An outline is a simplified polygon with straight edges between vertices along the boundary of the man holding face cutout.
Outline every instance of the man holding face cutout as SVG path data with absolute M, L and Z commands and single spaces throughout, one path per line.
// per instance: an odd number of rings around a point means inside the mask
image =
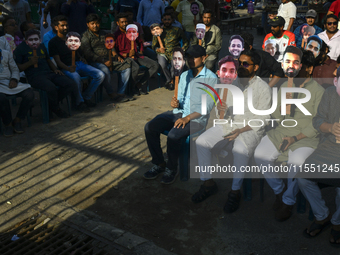
M 206 53 L 203 47 L 194 44 L 187 51 L 187 60 L 191 70 L 182 73 L 178 87 L 178 93 L 177 98 L 173 97 L 170 104 L 174 111 L 168 111 L 158 115 L 152 120 L 145 125 L 145 134 L 148 147 L 152 157 L 152 162 L 154 166 L 144 174 L 144 178 L 149 180 L 156 179 L 158 175 L 164 172 L 161 183 L 166 184 L 172 184 L 176 179 L 179 173 L 177 167 L 181 144 L 186 137 L 204 128 L 208 119 L 208 115 L 201 115 L 201 96 L 204 92 L 198 87 L 202 87 L 201 82 L 208 84 L 215 87 L 216 81 L 216 75 L 209 70 L 204 65 L 204 61 Z M 167 147 L 168 161 L 165 162 L 162 149 L 160 143 L 160 135 L 165 131 L 169 131 L 167 138 Z M 210 96 L 207 100 L 207 112 L 211 112 L 214 103 Z
M 329 52 L 329 48 L 326 43 L 325 43 L 317 36 L 311 36 L 308 40 L 306 49 L 312 52 L 316 58 L 315 64 L 313 72 L 313 79 L 319 83 L 322 87 L 326 89 L 331 86 L 333 86 L 334 72 L 337 68 L 337 62 L 330 58 L 327 54 Z
M 238 35 L 232 35 L 229 41 L 229 51 L 232 56 L 233 54 L 234 59 L 238 59 L 241 53 L 244 49 L 244 41 L 242 37 Z
M 286 173 L 282 173 L 284 178 L 288 178 L 287 187 L 277 172 L 269 171 L 263 174 L 276 196 L 276 199 L 272 207 L 275 212 L 275 219 L 278 221 L 285 221 L 291 216 L 292 208 L 296 201 L 296 196 L 299 191 L 297 181 L 294 177 L 296 173 L 293 169 L 300 169 L 299 166 L 303 164 L 306 158 L 311 155 L 319 142 L 318 133 L 314 128 L 312 124 L 312 119 L 316 115 L 318 106 L 324 92 L 324 89 L 315 81 L 310 77 L 313 71 L 314 55 L 309 51 L 302 52 L 300 49 L 293 46 L 288 46 L 284 54 L 282 66 L 285 74 L 288 78 L 287 82 L 283 83 L 277 95 L 281 95 L 282 88 L 291 87 L 298 87 L 306 89 L 310 92 L 311 96 L 310 100 L 302 105 L 312 114 L 307 116 L 298 108 L 294 105 L 288 105 L 286 115 L 282 115 L 281 110 L 281 96 L 278 97 L 276 110 L 272 114 L 272 118 L 278 122 L 278 126 L 274 129 L 270 130 L 257 147 L 254 154 L 255 161 L 258 166 L 273 166 L 276 159 L 280 162 L 286 162 L 292 172 Z M 301 99 L 307 96 L 303 93 L 286 93 L 287 98 L 292 98 Z M 295 122 L 295 126 L 286 127 L 281 124 L 281 120 L 290 120 Z
M 207 55 L 208 55 L 206 59 L 205 64 L 207 68 L 213 71 L 215 71 L 215 66 L 218 60 L 219 51 L 221 50 L 222 44 L 222 34 L 220 30 L 217 26 L 212 23 L 213 15 L 212 11 L 206 8 L 203 12 L 203 22 L 205 26 L 205 34 L 203 38 L 202 39 L 202 45 L 206 50 Z M 199 39 L 196 35 L 196 37 L 194 37 L 192 43 L 193 45 L 198 44 L 199 44 Z
M 261 138 L 265 128 L 260 128 L 261 125 L 253 124 L 259 127 L 242 126 L 244 118 L 246 122 L 251 119 L 257 119 L 264 122 L 269 115 L 258 116 L 251 113 L 247 105 L 248 88 L 252 88 L 253 92 L 253 104 L 256 109 L 269 109 L 271 100 L 271 90 L 267 83 L 254 74 L 259 67 L 259 55 L 253 51 L 248 50 L 242 52 L 239 60 L 235 60 L 232 56 L 228 56 L 220 60 L 218 73 L 221 83 L 226 84 L 232 84 L 238 76 L 240 82 L 238 86 L 243 92 L 245 99 L 244 107 L 245 111 L 244 115 L 233 115 L 232 109 L 233 105 L 232 92 L 228 91 L 226 101 L 222 101 L 222 105 L 218 103 L 216 109 L 216 117 L 221 118 L 222 113 L 223 118 L 236 123 L 231 125 L 224 122 L 216 122 L 215 126 L 209 129 L 199 136 L 196 142 L 198 165 L 204 168 L 212 165 L 212 156 L 225 156 L 225 151 L 228 147 L 232 152 L 234 160 L 233 164 L 239 172 L 241 166 L 246 165 L 249 159 Z M 234 172 L 233 177 L 232 188 L 228 195 L 227 201 L 224 207 L 225 213 L 231 213 L 237 210 L 239 206 L 241 195 L 240 191 L 243 180 L 244 173 L 238 172 Z M 201 172 L 200 177 L 204 182 L 199 191 L 192 196 L 192 201 L 197 204 L 218 191 L 217 186 L 209 172 Z M 226 89 L 221 89 L 220 96 L 223 99 Z
M 74 93 L 78 90 L 76 84 L 69 78 L 63 75 L 52 62 L 44 44 L 41 44 L 40 31 L 32 29 L 25 32 L 25 43 L 20 43 L 13 53 L 14 58 L 21 72 L 24 71 L 29 84 L 34 88 L 40 89 L 46 91 L 48 98 L 50 110 L 61 118 L 65 118 L 69 115 L 59 107 L 59 101 L 72 92 Z M 36 56 L 34 56 L 34 50 L 36 50 Z
M 51 39 L 49 43 L 49 50 L 50 54 L 55 60 L 58 66 L 66 76 L 74 80 L 78 87 L 77 93 L 75 94 L 76 100 L 76 108 L 81 112 L 88 112 L 90 111 L 89 107 L 94 107 L 95 103 L 90 100 L 99 86 L 103 81 L 105 77 L 103 72 L 83 62 L 84 60 L 80 55 L 81 38 L 79 34 L 75 32 L 68 32 L 68 25 L 67 21 L 61 21 L 58 25 L 53 28 L 57 31 L 57 36 Z M 81 77 L 85 76 L 91 77 L 91 81 L 84 92 L 82 90 L 82 84 Z M 75 66 L 72 65 L 72 51 L 75 51 Z
M 127 14 L 121 13 L 116 16 L 116 21 L 119 28 L 114 34 L 116 43 L 115 44 L 115 50 L 119 57 L 123 59 L 127 59 L 131 61 L 132 69 L 132 78 L 137 89 L 139 90 L 138 93 L 144 95 L 148 94 L 147 89 L 147 80 L 151 77 L 157 72 L 158 68 L 158 62 L 154 61 L 143 55 L 144 45 L 143 47 L 143 42 L 138 36 L 138 27 L 132 23 L 128 25 Z M 140 65 L 145 66 L 148 70 L 144 73 L 143 77 L 139 79 L 138 74 Z M 134 48 L 132 48 L 132 40 L 133 42 Z M 137 45 L 139 48 L 139 53 L 137 50 Z
M 182 29 L 172 26 L 173 20 L 172 15 L 168 13 L 164 13 L 162 17 L 162 21 L 164 25 L 162 30 L 159 24 L 154 24 L 150 26 L 151 31 L 153 35 L 152 48 L 154 50 L 157 52 L 157 56 L 158 62 L 161 67 L 166 79 L 165 87 L 169 88 L 173 88 L 172 76 L 168 68 L 168 64 L 171 63 L 173 52 L 174 47 L 180 47 L 180 43 L 182 39 L 183 44 L 182 48 L 184 51 L 189 47 L 189 43 Z M 160 46 L 158 36 L 162 43 L 163 48 Z

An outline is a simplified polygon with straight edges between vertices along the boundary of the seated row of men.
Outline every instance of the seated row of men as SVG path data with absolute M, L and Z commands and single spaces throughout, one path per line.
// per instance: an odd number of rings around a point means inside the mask
M 5 127 L 4 136 L 13 136 L 13 128 L 16 133 L 24 133 L 20 121 L 25 117 L 32 104 L 33 99 L 30 87 L 46 91 L 49 103 L 50 112 L 61 118 L 69 116 L 59 106 L 59 102 L 69 94 L 73 95 L 76 109 L 82 112 L 90 112 L 89 107 L 94 107 L 95 103 L 91 100 L 95 92 L 102 83 L 110 98 L 116 102 L 123 102 L 134 100 L 133 94 L 147 94 L 147 80 L 157 72 L 158 63 L 142 55 L 143 49 L 143 43 L 137 42 L 132 50 L 131 44 L 126 35 L 127 19 L 125 14 L 120 14 L 117 23 L 119 27 L 115 34 L 107 34 L 100 29 L 100 20 L 97 14 L 91 14 L 86 17 L 88 29 L 82 37 L 77 33 L 68 31 L 68 24 L 66 16 L 56 16 L 53 20 L 53 28 L 55 36 L 41 44 L 40 31 L 33 29 L 24 30 L 25 41 L 14 47 L 12 56 L 11 49 L 6 50 L 2 49 L 2 53 L 6 57 L 2 62 L 4 68 L 2 72 L 5 80 L 0 87 L 2 109 L 1 114 Z M 9 104 L 5 96 L 14 94 L 23 98 L 16 118 L 12 121 Z M 112 71 L 119 72 L 122 78 L 116 94 L 111 79 Z M 82 89 L 82 77 L 90 77 L 90 82 L 86 88 Z M 19 71 L 24 73 L 28 83 L 20 83 Z M 139 76 L 140 64 L 149 69 Z M 48 50 L 44 45 L 48 44 Z
M 310 166 L 325 166 L 329 169 L 337 169 L 337 177 L 340 169 L 338 158 L 340 151 L 340 107 L 340 67 L 334 80 L 334 85 L 326 90 L 312 78 L 315 57 L 311 51 L 303 51 L 293 46 L 289 46 L 284 53 L 282 67 L 288 80 L 282 84 L 278 93 L 276 88 L 272 90 L 267 83 L 255 74 L 259 66 L 261 58 L 256 52 L 249 50 L 243 51 L 238 60 L 228 56 L 220 60 L 218 75 L 222 84 L 233 84 L 227 88 L 235 87 L 216 108 L 216 115 L 219 120 L 214 121 L 215 125 L 200 135 L 196 141 L 197 156 L 200 176 L 203 183 L 199 191 L 192 196 L 192 201 L 196 203 L 201 202 L 218 191 L 217 184 L 213 181 L 211 172 L 206 170 L 212 163 L 213 154 L 218 155 L 225 149 L 230 149 L 234 159 L 233 165 L 236 170 L 233 174 L 233 183 L 223 210 L 227 213 L 235 212 L 239 207 L 241 196 L 240 190 L 245 172 L 240 169 L 248 164 L 249 158 L 253 155 L 258 166 L 274 166 L 276 160 L 286 161 L 289 168 L 287 185 L 285 185 L 279 174 L 274 171 L 268 171 L 263 174 L 276 196 L 273 208 L 277 221 L 285 221 L 290 217 L 299 187 L 310 203 L 316 219 L 304 233 L 307 237 L 316 237 L 328 224 L 333 223 L 331 243 L 340 245 L 340 203 L 336 204 L 336 213 L 331 217 L 315 181 L 340 187 L 338 179 L 321 179 L 326 176 L 315 175 L 315 170 L 309 175 L 295 175 L 310 169 Z M 145 135 L 154 166 L 144 174 L 144 179 L 156 179 L 158 175 L 164 172 L 160 183 L 172 184 L 178 175 L 177 164 L 183 139 L 191 134 L 204 130 L 214 103 L 212 98 L 206 97 L 204 106 L 201 100 L 205 87 L 214 87 L 218 83 L 215 74 L 206 68 L 203 63 L 206 57 L 205 49 L 195 44 L 187 50 L 187 61 L 191 69 L 181 74 L 177 97 L 173 97 L 170 104 L 173 110 L 160 114 L 145 125 Z M 167 149 L 168 161 L 165 162 L 160 143 L 160 134 L 168 130 Z M 284 97 L 297 100 L 300 104 L 288 104 L 286 108 L 281 108 L 281 97 L 282 91 Z M 277 126 L 265 133 L 265 127 L 268 122 L 272 124 L 277 121 Z M 243 94 L 244 102 L 240 101 L 241 95 L 233 100 L 235 90 Z M 243 107 L 243 114 L 235 114 L 239 109 Z M 340 188 L 337 188 L 337 199 L 340 199 Z M 219 93 L 222 99 L 226 90 Z M 271 108 L 272 94 L 274 103 Z M 291 121 L 296 124 L 286 124 Z M 303 171 L 294 171 L 299 168 Z M 322 139 L 318 139 L 321 133 Z

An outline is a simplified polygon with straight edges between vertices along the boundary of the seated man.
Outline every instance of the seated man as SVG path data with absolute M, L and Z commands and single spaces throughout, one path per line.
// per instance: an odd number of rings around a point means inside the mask
M 6 47 L 7 48 L 1 48 L 11 52 L 13 52 L 14 51 L 16 47 L 15 40 L 15 34 L 19 31 L 17 22 L 16 21 L 14 17 L 8 16 L 4 18 L 3 22 L 2 20 L 3 28 L 3 29 L 5 33 L 6 34 L 0 37 L 0 41 L 1 45 Z M 6 42 L 5 42 L 6 40 L 8 44 L 5 46 Z M 9 49 L 8 47 L 9 45 Z
M 317 113 L 313 120 L 313 127 L 323 135 L 321 140 L 315 151 L 307 158 L 303 167 L 304 176 L 300 176 L 308 179 L 298 178 L 299 187 L 302 193 L 308 201 L 314 214 L 315 219 L 308 229 L 303 233 L 310 238 L 315 237 L 320 234 L 325 227 L 332 223 L 331 237 L 329 241 L 333 245 L 339 247 L 340 243 L 340 205 L 339 201 L 340 197 L 339 164 L 340 146 L 340 125 L 339 121 L 340 111 L 340 68 L 338 68 L 336 77 L 334 79 L 335 86 L 328 88 L 324 94 L 319 105 Z M 336 210 L 332 216 L 322 196 L 318 183 L 336 187 Z M 322 166 L 325 171 L 319 172 L 310 172 L 313 166 L 318 167 Z
M 277 172 L 269 171 L 265 172 L 264 176 L 276 195 L 276 199 L 272 207 L 275 212 L 275 217 L 277 221 L 286 221 L 291 215 L 292 208 L 296 201 L 296 196 L 299 191 L 297 181 L 294 177 L 296 173 L 295 169 L 302 165 L 307 157 L 312 154 L 317 145 L 319 140 L 317 131 L 312 127 L 312 120 L 315 115 L 324 90 L 318 83 L 311 78 L 314 61 L 314 55 L 309 51 L 304 51 L 303 56 L 301 50 L 293 46 L 288 46 L 284 54 L 282 66 L 285 73 L 289 80 L 282 84 L 278 93 L 280 95 L 283 88 L 292 87 L 299 87 L 308 90 L 311 95 L 310 100 L 302 105 L 311 115 L 306 115 L 300 108 L 293 105 L 287 105 L 286 110 L 286 114 L 281 113 L 281 96 L 278 97 L 276 110 L 272 114 L 272 118 L 278 121 L 279 125 L 274 129 L 270 130 L 257 147 L 254 156 L 257 166 L 273 167 L 276 159 L 282 162 L 287 161 L 290 171 L 288 174 L 287 188 Z M 288 93 L 285 97 L 292 98 L 301 99 L 306 97 L 305 93 Z M 282 148 L 282 144 L 287 146 Z
M 178 175 L 177 165 L 180 152 L 181 141 L 189 135 L 203 129 L 206 125 L 208 115 L 201 115 L 201 96 L 204 92 L 198 88 L 202 87 L 201 82 L 208 84 L 215 87 L 217 76 L 204 66 L 204 62 L 206 54 L 205 49 L 197 44 L 189 48 L 187 52 L 187 60 L 191 70 L 182 73 L 178 87 L 178 97 L 173 97 L 170 104 L 173 110 L 161 114 L 156 117 L 145 125 L 145 134 L 147 142 L 152 158 L 153 167 L 143 175 L 145 179 L 155 179 L 160 173 L 165 172 L 160 183 L 167 184 L 172 184 Z M 160 134 L 165 131 L 169 131 L 167 139 L 167 147 L 168 161 L 166 164 L 163 156 L 163 152 L 160 143 Z M 206 112 L 210 113 L 214 103 L 212 99 L 208 96 L 207 101 L 207 107 Z
M 34 30 L 28 30 L 25 35 L 26 43 L 21 43 L 15 50 L 13 54 L 20 71 L 24 71 L 30 85 L 34 88 L 46 91 L 49 102 L 49 109 L 59 117 L 64 118 L 68 117 L 68 114 L 59 107 L 59 101 L 72 92 L 76 93 L 77 89 L 76 83 L 66 76 L 64 76 L 62 72 L 58 70 L 56 66 L 52 63 L 45 47 L 41 42 L 40 35 L 40 31 Z
M 74 80 L 78 87 L 78 91 L 75 95 L 76 99 L 76 107 L 79 111 L 84 112 L 89 112 L 89 107 L 94 107 L 95 103 L 91 101 L 93 95 L 99 86 L 103 81 L 105 76 L 103 72 L 83 62 L 78 49 L 81 43 L 81 38 L 79 34 L 75 32 L 68 32 L 68 25 L 67 21 L 60 21 L 58 25 L 53 28 L 57 31 L 57 36 L 51 39 L 49 43 L 50 54 L 54 59 L 59 67 L 65 75 Z M 84 92 L 82 90 L 82 84 L 81 77 L 86 77 L 84 76 L 88 76 L 92 79 L 88 86 Z M 72 51 L 75 51 L 75 66 L 72 65 Z M 65 45 L 68 44 L 69 46 Z
M 19 70 L 13 58 L 12 53 L 5 50 L 0 50 L 1 66 L 4 67 L 0 69 L 0 115 L 5 127 L 4 132 L 4 136 L 7 137 L 13 136 L 13 128 L 16 133 L 23 133 L 24 131 L 21 125 L 21 120 L 25 118 L 29 109 L 30 109 L 33 103 L 34 97 L 34 93 L 29 84 L 19 83 L 20 76 L 19 75 Z M 9 101 L 6 97 L 8 95 L 15 95 L 22 98 L 16 117 L 12 121 L 12 116 Z
M 231 91 L 228 92 L 226 101 L 222 102 L 222 105 L 217 104 L 218 113 L 216 118 L 220 118 L 221 110 L 228 121 L 227 125 L 221 121 L 198 137 L 196 143 L 198 163 L 201 168 L 207 167 L 212 165 L 212 149 L 217 143 L 227 139 L 234 142 L 232 149 L 234 160 L 233 165 L 236 167 L 236 171 L 233 175 L 233 180 L 231 190 L 228 195 L 228 199 L 224 207 L 225 213 L 232 213 L 238 209 L 241 196 L 240 190 L 245 173 L 240 172 L 241 167 L 247 165 L 249 160 L 261 138 L 264 132 L 264 125 L 261 126 L 261 120 L 264 124 L 270 115 L 255 115 L 249 110 L 248 103 L 248 87 L 253 90 L 252 102 L 255 109 L 260 110 L 269 110 L 271 103 L 271 90 L 267 83 L 255 74 L 259 67 L 260 57 L 253 51 L 248 50 L 242 52 L 238 61 L 233 59 L 233 56 L 227 56 L 219 61 L 219 69 L 218 74 L 222 83 L 227 84 L 231 84 L 238 75 L 239 81 L 239 89 L 243 90 L 244 98 L 244 115 L 236 115 L 233 117 L 232 107 L 233 109 L 233 96 Z M 197 203 L 202 201 L 217 191 L 217 185 L 212 179 L 209 172 L 200 172 L 201 180 L 204 182 L 199 191 L 192 196 L 192 201 Z M 253 119 L 256 119 L 254 127 L 244 124 Z M 221 99 L 227 89 L 222 89 Z M 228 124 L 232 120 L 235 124 Z
M 174 47 L 180 47 L 180 41 L 182 40 L 183 44 L 182 48 L 184 51 L 188 49 L 189 43 L 184 33 L 180 28 L 172 26 L 173 19 L 172 15 L 168 13 L 164 13 L 162 17 L 162 21 L 164 25 L 163 30 L 160 35 L 161 28 L 160 25 L 156 23 L 151 25 L 150 29 L 153 35 L 152 48 L 154 50 L 157 52 L 157 56 L 158 62 L 161 67 L 164 74 L 166 78 L 166 82 L 165 86 L 170 88 L 173 87 L 172 79 L 170 71 L 168 67 L 169 63 L 171 63 L 173 52 Z M 157 37 L 158 37 L 159 35 L 163 45 L 163 49 L 160 45 Z
M 317 18 L 317 13 L 315 10 L 311 9 L 307 11 L 305 17 L 308 25 L 314 27 L 315 31 L 315 35 L 319 34 L 319 33 L 323 32 L 323 30 L 315 24 L 315 22 Z M 295 39 L 297 40 L 295 42 L 297 47 L 301 48 L 303 36 L 302 37 L 301 28 L 306 24 L 303 24 L 299 26 L 294 30 Z
M 203 23 L 205 24 L 206 28 L 205 36 L 202 40 L 202 45 L 206 50 L 208 56 L 206 60 L 205 64 L 207 68 L 213 71 L 215 71 L 215 66 L 218 60 L 219 51 L 221 50 L 222 44 L 222 34 L 220 30 L 217 26 L 212 23 L 212 19 L 213 15 L 212 11 L 206 8 L 203 12 Z M 194 35 L 192 44 L 198 44 L 198 40 L 196 36 L 195 37 Z
M 126 33 L 128 21 L 127 19 L 127 15 L 123 13 L 119 13 L 116 17 L 116 21 L 118 26 L 119 26 L 119 30 L 114 33 L 116 43 L 115 44 L 115 49 L 118 55 L 123 59 L 129 59 L 132 64 L 132 79 L 140 94 L 147 95 L 147 80 L 151 77 L 157 72 L 158 68 L 158 62 L 154 61 L 143 55 L 143 48 L 144 50 L 143 42 L 138 35 L 138 27 L 133 24 L 128 25 L 137 37 L 134 43 L 134 50 L 131 46 L 131 41 L 127 38 Z M 140 65 L 145 66 L 149 71 L 145 72 L 142 78 L 138 79 L 139 67 Z M 139 51 L 138 53 L 137 47 L 139 47 Z
M 43 42 L 49 54 L 49 50 L 48 45 L 51 39 L 57 36 L 57 32 L 54 27 L 57 26 L 58 26 L 59 23 L 63 21 L 67 21 L 68 20 L 66 16 L 62 15 L 58 15 L 53 18 L 51 22 L 51 28 L 53 29 L 43 35 Z
M 283 58 L 283 53 L 284 53 L 287 46 L 296 46 L 294 33 L 284 30 L 285 23 L 285 19 L 280 16 L 276 16 L 276 17 L 270 20 L 269 24 L 271 27 L 271 33 L 267 34 L 263 42 L 263 47 L 262 45 L 263 50 L 265 49 L 265 45 L 266 41 L 270 39 L 275 40 L 279 48 L 279 55 L 277 60 L 278 62 L 282 62 Z
M 131 71 L 131 61 L 128 59 L 124 60 L 119 56 L 113 57 L 111 64 L 109 61 L 109 57 L 110 51 L 105 47 L 106 40 L 106 33 L 100 29 L 100 17 L 96 14 L 91 14 L 86 17 L 88 30 L 83 34 L 82 41 L 82 50 L 84 54 L 87 61 L 94 67 L 104 72 L 105 76 L 103 83 L 105 89 L 110 98 L 119 102 L 125 102 L 133 99 L 132 97 L 124 95 L 125 93 L 130 94 L 128 87 Z M 111 74 L 110 67 L 114 71 L 120 72 L 122 84 L 118 84 L 118 94 L 114 92 L 114 88 L 111 82 Z M 114 37 L 112 34 L 111 37 L 107 37 L 108 38 L 113 40 L 111 44 L 114 46 L 115 42 L 114 41 Z M 112 51 L 115 51 L 114 47 L 113 47 Z

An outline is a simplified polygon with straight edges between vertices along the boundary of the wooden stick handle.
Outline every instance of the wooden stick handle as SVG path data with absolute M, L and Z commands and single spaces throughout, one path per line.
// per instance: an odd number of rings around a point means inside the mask
M 132 39 L 131 42 L 131 50 L 136 48 L 134 46 L 134 41 Z M 130 56 L 133 57 L 135 56 Z
M 111 65 L 109 69 L 110 69 L 111 72 L 112 70 L 112 53 L 110 49 L 109 51 L 109 59 L 110 65 Z
M 75 66 L 75 51 L 72 51 L 72 66 Z
M 202 39 L 199 39 L 199 46 L 202 46 Z
M 228 91 L 228 89 L 223 89 L 223 95 L 222 102 L 226 102 Z M 225 111 L 221 111 L 220 113 L 220 117 L 218 118 L 223 119 L 224 119 Z
M 336 139 L 336 143 L 340 143 L 340 139 Z M 339 122 L 340 124 L 340 120 L 339 118 Z
M 35 49 L 33 51 L 33 56 L 36 57 L 37 55 L 37 53 Z M 38 64 L 34 64 L 34 68 L 37 68 L 38 66 Z
M 160 37 L 161 36 L 157 36 L 160 47 L 160 48 L 164 48 L 163 44 Z
M 302 41 L 301 48 L 304 49 L 304 44 L 305 42 L 303 37 Z
M 175 76 L 175 86 L 174 95 L 177 99 L 178 97 L 178 90 L 179 76 Z

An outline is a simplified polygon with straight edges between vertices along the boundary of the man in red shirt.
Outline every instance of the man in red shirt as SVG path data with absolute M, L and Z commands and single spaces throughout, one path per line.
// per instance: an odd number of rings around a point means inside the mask
M 272 33 L 267 34 L 263 42 L 263 44 L 262 48 L 265 49 L 265 42 L 270 39 L 275 40 L 279 48 L 278 50 L 280 54 L 277 60 L 278 62 L 282 62 L 283 58 L 283 54 L 287 46 L 296 46 L 294 33 L 284 30 L 285 20 L 280 16 L 276 16 L 276 17 L 272 19 L 269 23 L 270 24 Z
M 132 78 L 138 89 L 140 94 L 147 94 L 147 80 L 154 75 L 157 71 L 159 66 L 157 62 L 152 60 L 145 56 L 143 56 L 143 52 L 144 48 L 142 39 L 138 36 L 134 43 L 134 49 L 131 48 L 131 41 L 127 38 L 126 33 L 126 28 L 128 24 L 127 15 L 123 13 L 119 13 L 116 17 L 116 21 L 119 28 L 119 30 L 114 33 L 116 43 L 115 48 L 118 55 L 124 59 L 129 57 L 132 62 Z M 138 79 L 139 66 L 144 66 L 149 70 L 145 72 L 142 78 Z M 135 26 L 134 24 L 129 26 Z M 137 30 L 137 26 L 134 28 Z M 137 51 L 139 47 L 139 52 Z
M 337 16 L 338 17 L 340 10 L 340 0 L 337 0 L 333 2 L 330 7 L 328 11 L 327 15 L 333 14 Z

